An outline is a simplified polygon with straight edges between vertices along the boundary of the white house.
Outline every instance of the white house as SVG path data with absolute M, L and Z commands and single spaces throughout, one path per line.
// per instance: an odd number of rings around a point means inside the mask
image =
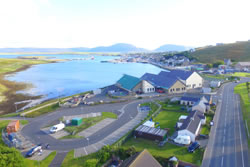
M 205 123 L 205 119 L 206 119 L 203 113 L 199 111 L 191 111 L 188 117 L 186 118 L 178 131 L 178 135 L 190 136 L 192 142 L 194 142 L 196 137 L 199 133 L 202 123 Z
M 210 87 L 217 88 L 215 87 L 220 87 L 221 83 L 221 81 L 211 81 L 210 83 Z
M 203 79 L 198 73 L 193 71 L 177 70 L 171 70 L 170 72 L 162 71 L 158 74 L 166 77 L 168 77 L 177 78 L 183 81 L 186 85 L 186 89 L 189 89 L 198 88 L 202 87 L 203 83 Z

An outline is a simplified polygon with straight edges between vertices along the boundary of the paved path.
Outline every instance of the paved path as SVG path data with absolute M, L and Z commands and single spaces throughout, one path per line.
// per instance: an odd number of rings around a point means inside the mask
M 218 93 L 219 97 L 219 101 L 214 119 L 214 127 L 211 129 L 209 142 L 205 152 L 203 160 L 202 167 L 210 167 L 215 166 L 224 167 L 248 167 L 248 152 L 247 139 L 244 127 L 244 123 L 242 118 L 242 114 L 240 106 L 240 97 L 234 93 L 234 88 L 237 84 L 233 83 L 229 83 L 224 85 L 222 89 L 220 89 Z M 247 80 L 243 80 L 244 83 Z
M 110 124 L 117 119 L 105 118 L 107 119 L 105 119 L 98 123 L 93 126 L 90 127 L 86 129 L 79 133 L 78 132 L 78 136 L 88 137 L 100 130 Z
M 66 151 L 62 152 L 57 152 L 56 156 L 55 157 L 50 164 L 49 167 L 60 167 L 64 159 L 68 152 Z

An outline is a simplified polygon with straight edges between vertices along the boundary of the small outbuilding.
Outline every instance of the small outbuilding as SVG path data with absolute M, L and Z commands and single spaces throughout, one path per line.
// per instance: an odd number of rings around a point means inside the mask
M 19 120 L 14 120 L 12 121 L 7 125 L 6 130 L 8 134 L 15 132 L 17 132 L 18 131 L 20 127 L 20 124 Z
M 72 125 L 78 126 L 82 124 L 82 118 L 73 118 L 71 122 Z
M 134 134 L 137 137 L 145 138 L 146 139 L 155 140 L 162 141 L 166 139 L 167 135 L 167 130 L 164 130 L 159 128 L 147 127 L 149 126 L 140 125 L 139 127 L 135 129 Z

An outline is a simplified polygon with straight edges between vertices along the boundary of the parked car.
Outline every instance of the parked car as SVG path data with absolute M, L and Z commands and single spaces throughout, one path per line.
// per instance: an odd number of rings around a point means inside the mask
M 197 142 L 195 142 L 191 144 L 188 148 L 188 152 L 192 153 L 201 146 L 200 145 L 198 142 Z
M 209 137 L 209 136 L 204 134 L 200 134 L 199 137 L 201 139 L 208 139 Z
M 157 87 L 156 92 L 160 93 L 164 93 L 166 92 L 162 89 L 158 88 Z
M 31 149 L 27 152 L 25 156 L 27 157 L 31 157 L 36 153 L 42 150 L 42 148 L 41 144 L 40 144 L 36 146 Z
M 55 133 L 59 131 L 64 129 L 65 128 L 65 124 L 63 123 L 59 123 L 59 124 L 52 126 L 50 130 L 50 133 Z

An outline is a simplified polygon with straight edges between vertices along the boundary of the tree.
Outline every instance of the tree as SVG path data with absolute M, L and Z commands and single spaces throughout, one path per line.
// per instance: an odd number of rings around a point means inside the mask
M 20 153 L 20 152 L 15 149 L 16 148 L 11 148 L 3 146 L 0 146 L 0 166 L 2 167 L 6 166 L 13 167 L 24 167 L 24 159 Z
M 209 69 L 213 67 L 213 65 L 211 64 L 207 64 L 207 66 Z
M 223 65 L 224 63 L 224 61 L 220 60 L 216 62 L 214 64 L 213 62 L 213 67 L 217 68 L 219 65 Z

